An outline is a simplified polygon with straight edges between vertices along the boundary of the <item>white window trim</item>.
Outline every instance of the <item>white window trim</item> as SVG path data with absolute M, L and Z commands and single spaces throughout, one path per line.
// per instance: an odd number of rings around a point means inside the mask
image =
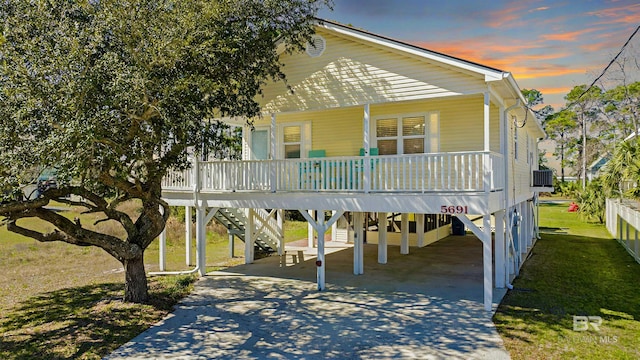
M 406 113 L 397 114 L 377 115 L 373 117 L 373 120 L 370 125 L 370 143 L 372 148 L 377 148 L 378 137 L 377 136 L 377 121 L 394 118 L 398 121 L 398 135 L 394 137 L 384 137 L 383 140 L 393 139 L 397 139 L 397 154 L 400 155 L 404 154 L 403 141 L 401 140 L 424 137 L 424 147 L 425 153 L 431 153 L 431 138 L 430 123 L 432 115 L 437 115 L 437 142 L 436 146 L 438 153 L 440 149 L 440 111 L 430 111 L 428 112 Z M 416 135 L 402 136 L 402 119 L 410 117 L 418 117 L 420 116 L 425 118 L 425 133 L 422 135 Z
M 300 158 L 307 158 L 309 150 L 311 150 L 312 137 L 311 128 L 311 121 L 302 121 L 298 122 L 290 122 L 278 124 L 277 129 L 277 143 L 278 159 L 285 159 L 284 146 L 284 127 L 295 126 L 301 126 Z

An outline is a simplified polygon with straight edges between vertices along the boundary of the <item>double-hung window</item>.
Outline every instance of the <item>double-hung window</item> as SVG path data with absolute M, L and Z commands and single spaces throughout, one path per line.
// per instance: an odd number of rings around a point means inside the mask
M 378 148 L 380 155 L 413 154 L 439 151 L 438 141 L 439 135 L 439 117 L 437 113 L 426 113 L 426 114 L 399 116 L 384 116 L 376 119 L 375 124 L 376 147 Z
M 283 134 L 284 158 L 301 158 L 302 142 L 302 130 L 300 125 L 295 125 L 291 126 L 283 126 Z
M 278 157 L 284 159 L 289 159 L 306 158 L 311 147 L 311 121 L 303 121 L 301 122 L 279 124 L 277 131 L 278 145 Z

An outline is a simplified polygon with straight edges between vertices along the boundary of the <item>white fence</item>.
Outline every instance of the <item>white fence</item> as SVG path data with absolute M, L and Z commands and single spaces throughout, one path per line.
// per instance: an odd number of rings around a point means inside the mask
M 262 191 L 277 192 L 281 191 L 354 192 L 384 192 L 487 191 L 503 190 L 504 184 L 504 161 L 501 154 L 486 152 L 461 152 L 363 157 L 330 157 L 299 159 L 245 161 L 214 161 L 197 163 L 197 174 L 192 170 L 171 173 L 163 180 L 163 189 L 192 189 L 197 177 L 199 190 L 218 192 L 249 191 Z
M 640 242 L 638 234 L 640 227 L 640 210 L 637 202 L 628 201 L 617 199 L 607 199 L 606 204 L 606 225 L 608 230 L 629 253 L 634 257 L 636 261 L 640 263 Z

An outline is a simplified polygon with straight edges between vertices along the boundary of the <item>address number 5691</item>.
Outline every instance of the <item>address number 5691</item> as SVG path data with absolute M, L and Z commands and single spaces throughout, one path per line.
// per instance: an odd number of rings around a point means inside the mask
M 451 205 L 447 206 L 448 205 L 442 205 L 441 208 L 441 213 L 446 214 L 467 214 L 468 212 L 468 206 L 462 206 L 458 205 L 458 206 Z

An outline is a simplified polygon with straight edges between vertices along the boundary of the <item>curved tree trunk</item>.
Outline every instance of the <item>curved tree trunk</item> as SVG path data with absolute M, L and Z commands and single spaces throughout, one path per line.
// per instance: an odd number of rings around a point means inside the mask
M 141 252 L 140 256 L 132 259 L 124 260 L 123 264 L 125 271 L 125 289 L 124 302 L 145 303 L 149 301 L 148 291 L 148 287 L 145 269 L 144 266 L 144 259 L 143 252 Z

